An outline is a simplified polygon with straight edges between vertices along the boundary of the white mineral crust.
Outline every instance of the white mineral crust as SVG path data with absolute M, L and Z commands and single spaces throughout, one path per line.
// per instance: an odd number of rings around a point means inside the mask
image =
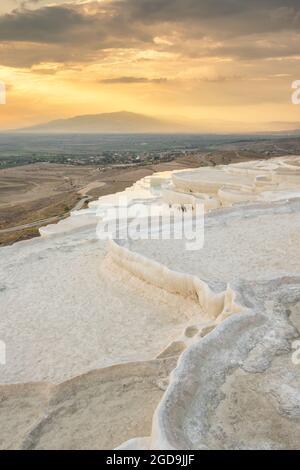
M 145 178 L 122 193 L 101 198 L 62 222 L 41 229 L 41 238 L 19 243 L 0 249 L 0 340 L 6 347 L 6 364 L 0 365 L 0 447 L 4 449 L 107 449 L 111 448 L 134 449 L 295 449 L 300 447 L 300 226 L 300 157 L 289 156 L 270 160 L 160 174 Z M 186 250 L 185 240 L 100 240 L 95 229 L 107 221 L 107 208 L 118 208 L 120 198 L 125 196 L 129 207 L 138 202 L 148 206 L 166 204 L 184 209 L 186 205 L 203 204 L 206 213 L 203 249 L 196 251 Z

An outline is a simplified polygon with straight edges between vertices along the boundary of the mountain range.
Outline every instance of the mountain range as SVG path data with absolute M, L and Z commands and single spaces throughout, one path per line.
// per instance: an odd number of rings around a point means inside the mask
M 38 133 L 108 133 L 124 134 L 129 133 L 137 134 L 140 133 L 238 133 L 261 134 L 279 134 L 300 135 L 299 123 L 291 122 L 271 122 L 262 124 L 250 123 L 240 123 L 218 120 L 201 120 L 189 124 L 182 122 L 173 122 L 132 112 L 122 111 L 118 112 L 97 114 L 82 115 L 69 118 L 55 120 L 25 128 L 14 130 L 19 132 Z

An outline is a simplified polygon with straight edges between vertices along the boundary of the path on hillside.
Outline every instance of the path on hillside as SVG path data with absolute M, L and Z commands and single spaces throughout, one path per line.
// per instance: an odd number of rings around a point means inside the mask
M 31 228 L 38 227 L 43 225 L 52 223 L 57 222 L 69 216 L 71 211 L 77 211 L 82 209 L 85 203 L 93 199 L 91 198 L 93 197 L 85 195 L 82 199 L 81 198 L 71 210 L 64 214 L 60 216 L 54 216 L 49 218 L 43 219 L 42 219 L 29 223 L 0 230 L 0 234 L 10 233 L 15 231 L 19 231 Z

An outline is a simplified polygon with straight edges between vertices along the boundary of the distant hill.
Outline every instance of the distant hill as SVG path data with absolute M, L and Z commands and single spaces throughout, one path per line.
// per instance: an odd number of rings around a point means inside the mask
M 233 133 L 277 135 L 277 134 L 294 135 L 299 135 L 300 131 L 298 129 L 299 123 L 295 122 L 271 122 L 258 125 L 255 123 L 241 123 L 219 120 L 205 120 L 201 119 L 194 123 L 173 122 L 144 115 L 125 111 L 118 112 L 88 115 L 83 115 L 65 119 L 60 119 L 21 129 L 17 129 L 16 132 L 39 133 L 113 133 L 119 134 L 134 133 L 218 133 Z
M 149 133 L 174 132 L 178 131 L 178 125 L 167 122 L 151 117 L 139 114 L 128 112 L 115 112 L 113 113 L 106 113 L 102 114 L 77 116 L 72 118 L 56 120 L 26 128 L 18 129 L 18 131 L 27 132 L 54 133 Z

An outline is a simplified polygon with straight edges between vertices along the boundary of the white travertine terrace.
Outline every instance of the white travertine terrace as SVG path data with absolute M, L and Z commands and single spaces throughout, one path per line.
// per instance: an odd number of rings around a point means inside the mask
M 192 171 L 186 171 L 174 174 L 172 178 L 172 188 L 176 193 L 180 192 L 189 194 L 206 193 L 211 197 L 217 198 L 221 206 L 229 206 L 241 202 L 263 201 L 272 199 L 272 195 L 278 199 L 282 194 L 282 200 L 289 195 L 293 197 L 300 195 L 299 181 L 300 173 L 300 169 L 296 162 L 293 165 L 293 158 L 283 157 L 265 162 L 258 161 L 252 162 L 235 164 L 213 168 L 202 168 Z
M 300 448 L 300 367 L 293 359 L 293 342 L 300 338 L 300 157 L 289 156 L 269 160 L 159 174 L 143 179 L 121 194 L 103 197 L 58 224 L 41 229 L 42 238 L 1 249 L 0 295 L 1 309 L 0 339 L 7 343 L 7 366 L 0 366 L 0 444 L 2 448 L 102 448 L 141 449 L 285 449 Z M 98 240 L 95 226 L 105 222 L 107 207 L 116 206 L 125 194 L 129 206 L 137 202 L 149 205 L 166 203 L 182 209 L 186 205 L 203 204 L 205 209 L 205 242 L 202 250 L 187 251 L 183 240 Z

